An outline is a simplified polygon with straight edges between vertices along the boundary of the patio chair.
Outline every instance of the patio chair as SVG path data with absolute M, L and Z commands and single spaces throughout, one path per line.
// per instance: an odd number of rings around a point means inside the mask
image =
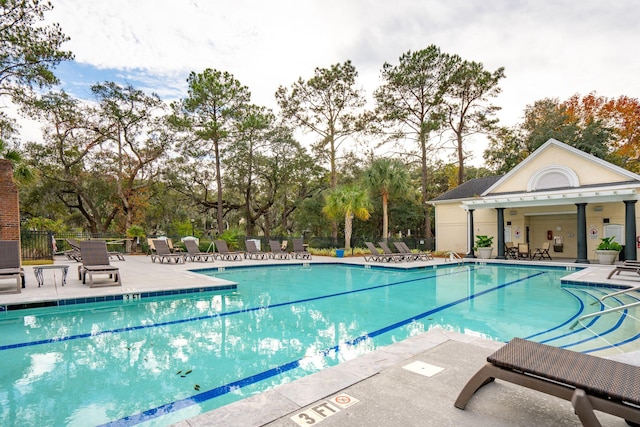
M 517 260 L 518 259 L 531 259 L 531 255 L 528 244 L 518 244 Z
M 387 262 L 391 259 L 387 255 L 381 254 L 372 242 L 364 242 L 371 254 L 365 254 L 363 259 L 367 262 L 375 261 L 378 262 Z
M 518 255 L 518 249 L 511 241 L 509 242 L 505 242 L 505 254 L 507 258 L 516 259 L 517 259 Z
M 255 241 L 251 240 L 246 240 L 245 243 L 246 250 L 245 255 L 244 253 L 245 258 L 254 259 L 259 259 L 263 260 L 267 259 L 267 253 L 259 250 L 256 245 Z
M 0 279 L 16 279 L 17 288 L 15 293 L 21 293 L 21 287 L 25 288 L 25 280 L 24 271 L 21 266 L 20 257 L 20 242 L 16 240 L 0 240 Z
M 515 338 L 487 358 L 487 363 L 465 384 L 453 406 L 463 409 L 477 390 L 497 379 L 509 382 L 570 401 L 576 414 L 584 426 L 601 426 L 593 410 L 600 411 L 623 418 L 629 423 L 640 423 L 640 367 L 612 360 L 559 348 L 518 338 Z
M 290 256 L 289 253 L 284 250 L 282 245 L 276 240 L 270 240 L 269 242 L 270 248 L 270 252 L 268 255 L 269 258 L 274 259 L 289 259 Z
M 245 253 L 241 251 L 230 251 L 227 244 L 225 240 L 214 240 L 215 246 L 217 252 L 216 256 L 223 260 L 229 260 L 227 261 L 234 260 L 241 261 Z
M 154 264 L 157 259 L 162 264 L 165 260 L 168 263 L 174 262 L 176 263 L 185 263 L 186 259 L 184 253 L 172 253 L 170 249 L 166 240 L 162 239 L 153 239 L 153 245 L 155 249 L 155 253 L 151 253 L 151 259 Z
M 391 250 L 385 242 L 378 242 L 379 247 L 383 250 L 383 254 L 390 258 L 388 259 L 395 262 L 404 261 L 408 261 L 412 259 L 413 258 L 409 255 L 402 253 L 396 253 Z
M 311 254 L 306 250 L 304 246 L 303 239 L 292 239 L 293 247 L 292 257 L 296 259 L 311 259 Z
M 118 267 L 110 265 L 110 259 L 107 248 L 106 243 L 100 240 L 90 240 L 79 242 L 82 261 L 82 265 L 78 266 L 78 277 L 85 285 L 87 276 L 89 277 L 89 287 L 102 286 L 121 286 L 120 272 Z M 114 279 L 114 283 L 97 285 L 94 285 L 93 275 L 105 274 Z
M 209 261 L 215 261 L 215 256 L 213 253 L 200 251 L 198 244 L 195 240 L 188 239 L 183 242 L 185 245 L 187 252 L 184 256 L 185 256 L 185 260 L 204 262 Z
M 550 246 L 550 242 L 546 242 L 542 244 L 541 248 L 536 248 L 535 252 L 533 254 L 531 259 L 535 260 L 537 256 L 541 260 L 545 259 L 552 260 L 549 253 Z

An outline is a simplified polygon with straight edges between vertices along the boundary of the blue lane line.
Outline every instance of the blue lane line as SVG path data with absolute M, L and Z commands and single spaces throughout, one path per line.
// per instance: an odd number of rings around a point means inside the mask
M 585 308 L 584 304 L 580 298 L 579 298 L 573 293 L 569 291 L 565 288 L 561 288 L 566 292 L 573 297 L 578 301 L 579 307 L 578 311 L 574 315 L 564 322 L 558 325 L 548 329 L 522 338 L 525 339 L 530 340 L 541 335 L 545 334 L 563 327 L 573 322 L 577 318 L 581 315 Z
M 232 311 L 170 321 L 155 324 L 141 325 L 119 328 L 108 330 L 40 340 L 35 341 L 4 345 L 0 346 L 0 351 L 24 347 L 34 346 L 87 338 L 103 335 L 120 333 L 150 328 L 154 328 L 199 321 L 215 318 L 230 316 L 250 312 L 302 303 L 329 298 L 337 297 L 376 289 L 395 286 L 419 281 L 431 279 L 438 276 L 439 275 L 435 274 L 382 285 L 378 285 L 370 287 L 314 297 L 293 301 Z M 458 270 L 442 274 L 439 276 L 453 275 L 462 273 Z
M 235 389 L 244 387 L 296 368 L 300 365 L 302 358 L 260 373 L 198 394 L 191 397 L 162 405 L 152 409 L 103 424 L 97 427 L 129 427 L 205 401 L 228 393 Z M 340 351 L 340 347 L 346 345 L 351 346 L 385 333 L 451 307 L 471 300 L 486 294 L 546 273 L 540 272 L 532 275 L 509 282 L 457 300 L 377 330 L 337 345 L 319 352 L 323 356 Z

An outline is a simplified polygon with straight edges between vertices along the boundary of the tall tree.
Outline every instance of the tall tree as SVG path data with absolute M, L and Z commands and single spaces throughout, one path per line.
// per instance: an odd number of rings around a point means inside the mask
M 330 188 L 335 189 L 337 185 L 337 158 L 340 145 L 358 131 L 358 120 L 366 101 L 362 91 L 356 88 L 357 71 L 349 60 L 341 64 L 336 64 L 328 68 L 316 68 L 313 77 L 306 81 L 301 78 L 291 86 L 290 90 L 282 86 L 278 88 L 275 96 L 284 117 L 307 132 L 315 134 L 318 140 L 312 145 L 321 162 L 329 162 L 330 178 Z M 334 240 L 337 236 L 337 226 L 334 222 L 332 229 Z
M 77 212 L 83 217 L 85 229 L 93 233 L 107 231 L 118 212 L 118 205 L 113 196 L 113 183 L 101 158 L 100 145 L 104 138 L 99 130 L 97 114 L 97 109 L 84 104 L 63 92 L 46 94 L 26 108 L 30 116 L 44 122 L 43 144 L 31 143 L 27 145 L 27 152 L 31 162 L 39 172 L 42 180 L 34 190 L 39 196 L 55 194 L 57 198 L 69 211 Z
M 450 56 L 441 52 L 437 46 L 431 45 L 425 49 L 415 52 L 409 51 L 400 56 L 398 65 L 385 63 L 381 72 L 384 83 L 374 93 L 377 114 L 385 128 L 389 138 L 402 141 L 410 140 L 418 145 L 421 170 L 421 180 L 422 194 L 425 212 L 424 231 L 426 237 L 432 237 L 432 233 L 427 194 L 429 169 L 428 164 L 432 153 L 435 149 L 431 144 L 430 137 L 432 132 L 440 128 L 443 122 L 442 102 L 453 67 L 453 63 Z
M 92 85 L 92 91 L 97 101 L 99 118 L 98 129 L 101 136 L 102 158 L 109 170 L 109 176 L 113 178 L 123 215 L 121 227 L 126 230 L 143 219 L 144 209 L 151 195 L 150 188 L 160 175 L 159 162 L 171 147 L 171 142 L 164 122 L 165 105 L 157 95 L 149 95 L 129 85 L 125 86 L 110 82 Z
M 164 105 L 156 96 L 149 96 L 129 86 L 123 87 L 111 82 L 91 86 L 97 102 L 91 104 L 81 102 L 63 92 L 46 94 L 32 103 L 27 110 L 33 117 L 45 121 L 44 144 L 33 143 L 28 146 L 31 160 L 40 172 L 44 180 L 43 185 L 71 210 L 80 212 L 86 221 L 85 226 L 90 232 L 103 232 L 113 228 L 123 232 L 143 217 L 150 195 L 151 188 L 158 176 L 158 162 L 166 153 L 169 143 L 161 118 Z
M 447 115 L 447 122 L 454 135 L 458 164 L 458 186 L 465 181 L 464 170 L 464 162 L 465 158 L 464 143 L 466 138 L 472 134 L 481 132 L 488 133 L 493 129 L 497 122 L 494 114 L 500 108 L 489 103 L 489 98 L 495 97 L 500 93 L 499 80 L 505 77 L 503 66 L 492 72 L 485 70 L 482 63 L 464 60 L 454 55 L 456 64 L 455 69 L 448 84 L 445 100 Z
M 258 198 L 261 167 L 265 162 L 265 152 L 268 148 L 269 134 L 275 119 L 272 113 L 265 108 L 250 104 L 244 111 L 237 124 L 236 138 L 228 145 L 226 158 L 235 166 L 227 172 L 226 177 L 230 184 L 228 187 L 234 186 L 241 199 L 241 205 L 244 212 L 243 216 L 246 221 L 246 235 L 254 235 L 255 222 L 267 211 L 273 203 L 273 197 L 263 198 L 263 203 L 259 203 Z
M 500 174 L 505 174 L 522 161 L 530 154 L 526 146 L 520 129 L 516 127 L 512 128 L 506 127 L 500 127 L 492 134 L 488 136 L 489 144 L 483 155 L 487 167 L 495 173 Z
M 68 40 L 61 30 L 58 24 L 42 25 L 46 12 L 53 8 L 52 3 L 36 0 L 2 0 L 0 4 L 0 97 L 7 97 L 18 104 L 29 98 L 33 87 L 41 88 L 50 86 L 58 82 L 52 70 L 62 61 L 74 58 L 72 52 L 60 50 L 63 43 Z M 11 148 L 9 143 L 12 137 L 17 134 L 18 128 L 15 119 L 0 110 L 0 150 L 4 157 L 12 161 L 16 178 L 25 182 L 34 179 L 31 170 L 23 164 L 21 155 L 15 148 Z
M 172 104 L 174 114 L 170 121 L 177 128 L 187 132 L 186 136 L 181 148 L 184 155 L 190 158 L 201 159 L 210 159 L 212 155 L 215 167 L 216 193 L 216 215 L 218 232 L 225 230 L 223 220 L 222 158 L 221 150 L 222 146 L 230 141 L 234 133 L 236 124 L 242 111 L 250 101 L 251 95 L 248 88 L 244 86 L 229 73 L 211 69 L 206 69 L 201 73 L 192 72 L 187 80 L 189 88 L 187 97 L 178 102 Z
M 384 158 L 378 158 L 373 161 L 370 167 L 364 173 L 365 181 L 372 190 L 381 195 L 382 201 L 383 222 L 382 233 L 382 239 L 388 239 L 389 222 L 388 207 L 390 196 L 394 194 L 399 195 L 409 190 L 410 182 L 409 174 L 404 164 L 400 161 L 396 159 Z
M 370 216 L 370 212 L 371 208 L 368 193 L 357 185 L 345 185 L 336 188 L 335 190 L 330 190 L 325 199 L 325 204 L 323 208 L 323 213 L 331 219 L 336 219 L 340 217 L 344 217 L 345 225 L 344 233 L 345 239 L 345 250 L 351 249 L 351 238 L 353 227 L 352 228 L 353 216 L 366 221 Z

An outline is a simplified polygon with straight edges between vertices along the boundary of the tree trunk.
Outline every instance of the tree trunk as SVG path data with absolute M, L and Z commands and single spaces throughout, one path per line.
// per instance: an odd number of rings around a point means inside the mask
M 427 189 L 428 183 L 427 155 L 426 148 L 426 142 L 423 137 L 421 143 L 421 150 L 422 154 L 421 165 L 422 172 L 421 177 L 422 195 L 422 199 L 424 206 L 424 210 L 425 220 L 424 225 L 425 235 L 424 237 L 428 238 L 432 238 L 432 233 L 430 221 L 430 216 L 429 207 L 427 203 L 428 197 Z
M 382 194 L 382 199 L 383 221 L 383 236 L 382 236 L 385 241 L 388 239 L 388 232 L 389 234 L 388 227 L 388 193 L 384 192 Z
M 352 217 L 351 213 L 347 213 L 345 216 L 345 244 L 344 246 L 346 251 L 350 250 L 351 247 L 350 244 L 352 232 Z
M 457 138 L 457 151 L 459 168 L 458 173 L 458 185 L 463 184 L 465 180 L 464 167 L 464 161 L 463 142 L 461 130 L 456 136 Z
M 222 183 L 221 174 L 221 163 L 219 155 L 219 145 L 218 140 L 214 141 L 215 162 L 216 172 L 217 194 L 217 220 L 218 234 L 222 234 L 224 232 L 223 213 Z

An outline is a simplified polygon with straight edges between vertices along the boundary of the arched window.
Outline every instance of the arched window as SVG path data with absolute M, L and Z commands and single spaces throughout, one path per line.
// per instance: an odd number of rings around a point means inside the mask
M 527 186 L 527 191 L 534 191 L 558 188 L 577 187 L 579 186 L 579 180 L 577 174 L 571 169 L 565 166 L 557 165 L 551 165 L 539 170 L 531 176 Z

